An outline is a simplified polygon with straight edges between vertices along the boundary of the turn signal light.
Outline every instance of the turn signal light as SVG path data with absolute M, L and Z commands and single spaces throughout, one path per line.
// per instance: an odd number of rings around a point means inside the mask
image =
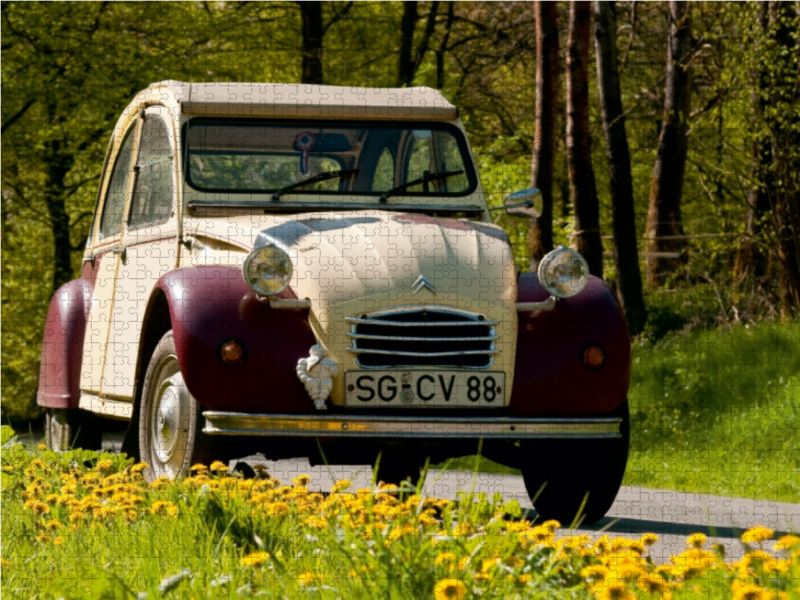
M 236 365 L 242 363 L 245 357 L 245 352 L 243 346 L 238 342 L 234 340 L 229 340 L 220 346 L 220 358 L 225 364 L 232 365 Z
M 601 347 L 592 345 L 586 348 L 583 353 L 583 362 L 586 367 L 590 369 L 599 369 L 605 364 L 605 355 Z

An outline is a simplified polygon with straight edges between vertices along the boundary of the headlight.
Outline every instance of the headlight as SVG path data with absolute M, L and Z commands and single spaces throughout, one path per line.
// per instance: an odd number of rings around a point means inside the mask
M 293 266 L 289 255 L 281 248 L 273 244 L 256 247 L 245 260 L 243 272 L 246 283 L 257 293 L 267 296 L 276 295 L 286 288 L 290 283 L 293 271 Z
M 546 255 L 539 264 L 538 275 L 543 287 L 552 295 L 558 298 L 568 298 L 576 295 L 586 286 L 590 268 L 584 258 L 577 252 L 564 246 L 560 246 Z

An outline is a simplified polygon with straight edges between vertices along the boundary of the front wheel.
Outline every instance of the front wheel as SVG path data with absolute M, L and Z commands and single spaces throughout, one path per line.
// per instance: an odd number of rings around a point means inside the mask
M 140 459 L 151 467 L 144 472 L 149 482 L 159 477 L 174 479 L 188 474 L 191 466 L 199 462 L 208 465 L 213 458 L 212 440 L 202 432 L 203 420 L 201 408 L 184 383 L 177 357 L 173 335 L 171 330 L 161 338 L 151 357 L 143 384 L 139 426 Z
M 549 440 L 531 440 L 521 443 L 521 449 L 525 456 L 522 474 L 526 489 L 538 514 L 544 519 L 555 519 L 566 527 L 579 520 L 585 524 L 594 523 L 603 517 L 612 506 L 621 485 L 625 470 L 629 451 L 630 421 L 628 400 L 609 415 L 621 418 L 619 438 L 588 440 L 553 439 Z

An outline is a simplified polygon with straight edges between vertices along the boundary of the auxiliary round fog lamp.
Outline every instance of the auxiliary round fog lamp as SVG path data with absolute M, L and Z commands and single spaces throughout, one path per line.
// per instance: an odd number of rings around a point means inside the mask
M 267 244 L 256 248 L 251 252 L 245 261 L 243 269 L 244 278 L 249 287 L 261 295 L 268 296 L 276 295 L 282 291 L 289 285 L 293 272 L 292 260 L 286 251 L 274 244 Z
M 601 368 L 605 362 L 605 354 L 601 347 L 593 345 L 590 345 L 584 349 L 582 358 L 585 366 L 590 369 L 595 370 Z
M 569 298 L 581 292 L 588 281 L 589 271 L 588 263 L 577 251 L 561 246 L 544 256 L 538 267 L 538 274 L 540 282 L 549 293 L 557 298 Z

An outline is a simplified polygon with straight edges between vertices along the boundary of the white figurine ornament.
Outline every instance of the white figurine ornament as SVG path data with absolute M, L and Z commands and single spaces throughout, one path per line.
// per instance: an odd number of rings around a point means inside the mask
M 329 395 L 332 388 L 332 378 L 338 374 L 338 366 L 332 358 L 325 358 L 327 352 L 319 345 L 313 345 L 310 350 L 310 356 L 299 360 L 296 369 L 298 377 L 304 384 L 307 392 L 312 399 L 317 410 L 327 410 L 325 402 Z

